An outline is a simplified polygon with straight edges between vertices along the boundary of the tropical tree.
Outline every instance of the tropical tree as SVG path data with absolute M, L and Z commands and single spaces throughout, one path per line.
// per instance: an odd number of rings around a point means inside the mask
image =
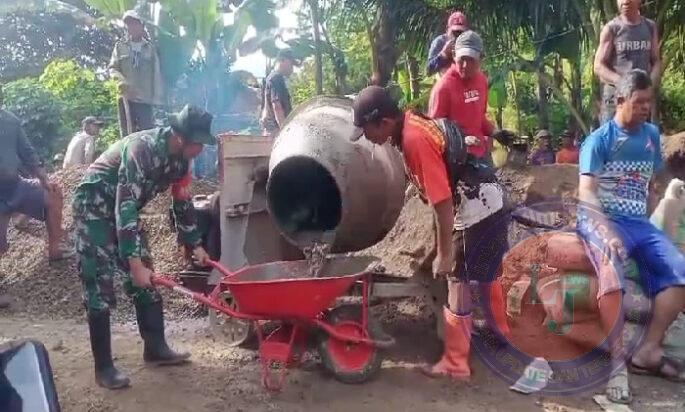
M 78 14 L 63 12 L 53 12 L 40 10 L 20 10 L 0 16 L 0 78 L 4 83 L 22 77 L 40 75 L 48 64 L 55 59 L 75 59 L 80 65 L 102 71 L 108 62 L 114 42 L 114 33 L 109 30 L 104 30 L 84 19 Z

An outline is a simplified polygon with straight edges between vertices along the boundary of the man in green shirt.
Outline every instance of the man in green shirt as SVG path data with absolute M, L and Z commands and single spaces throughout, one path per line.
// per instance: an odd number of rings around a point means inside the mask
M 118 105 L 120 128 L 122 137 L 137 131 L 151 129 L 154 125 L 153 106 L 164 104 L 164 90 L 159 59 L 156 48 L 148 39 L 143 21 L 137 12 L 133 10 L 129 10 L 123 15 L 122 19 L 126 26 L 126 38 L 116 43 L 113 50 L 109 66 L 109 71 L 112 78 L 118 81 L 120 97 Z
M 94 356 L 96 383 L 111 390 L 129 386 L 129 379 L 115 368 L 112 360 L 110 332 L 110 308 L 116 305 L 113 280 L 114 276 L 121 276 L 126 294 L 131 297 L 135 305 L 139 329 L 144 342 L 144 361 L 159 365 L 179 364 L 188 359 L 189 353 L 176 353 L 170 349 L 165 340 L 162 302 L 160 294 L 153 288 L 151 281 L 153 271 L 150 252 L 139 219 L 139 211 L 156 195 L 172 187 L 172 205 L 180 242 L 193 252 L 199 264 L 207 265 L 209 257 L 201 245 L 201 237 L 197 229 L 195 212 L 187 189 L 190 161 L 200 153 L 204 144 L 214 144 L 215 140 L 210 133 L 212 115 L 195 106 L 187 106 L 179 113 L 171 116 L 171 127 L 153 129 L 135 133 L 114 144 L 90 166 L 75 193 L 73 210 L 80 275 L 84 286 L 92 352 Z

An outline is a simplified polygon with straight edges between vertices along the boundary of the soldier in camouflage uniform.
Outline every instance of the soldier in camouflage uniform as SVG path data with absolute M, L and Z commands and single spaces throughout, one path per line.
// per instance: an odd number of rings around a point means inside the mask
M 106 388 L 115 389 L 129 386 L 129 379 L 114 367 L 111 353 L 110 308 L 116 305 L 113 284 L 114 276 L 121 276 L 126 294 L 131 297 L 135 305 L 139 329 L 144 342 L 144 361 L 156 364 L 178 364 L 188 359 L 189 353 L 177 353 L 171 350 L 165 340 L 162 302 L 160 294 L 153 288 L 151 282 L 152 268 L 149 249 L 139 221 L 139 212 L 155 195 L 172 187 L 172 204 L 180 241 L 193 252 L 199 264 L 206 265 L 210 259 L 200 245 L 201 238 L 196 226 L 195 213 L 187 188 L 190 160 L 200 153 L 204 144 L 214 144 L 215 140 L 210 133 L 212 116 L 197 107 L 186 106 L 181 112 L 171 116 L 171 127 L 154 129 L 138 132 L 114 144 L 90 166 L 76 192 L 73 205 L 77 239 L 76 244 L 79 257 L 80 276 L 83 283 L 97 383 Z

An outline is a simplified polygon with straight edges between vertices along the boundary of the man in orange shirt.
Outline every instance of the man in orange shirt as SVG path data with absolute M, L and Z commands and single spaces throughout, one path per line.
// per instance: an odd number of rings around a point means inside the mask
M 487 319 L 492 331 L 507 336 L 509 332 L 505 313 L 502 287 L 497 279 L 502 258 L 507 248 L 508 213 L 504 209 L 503 191 L 490 167 L 467 156 L 465 139 L 456 124 L 446 119 L 432 120 L 416 112 L 402 113 L 386 90 L 380 87 L 370 86 L 360 92 L 353 105 L 354 124 L 361 129 L 354 133 L 353 140 L 359 139 L 362 135 L 375 144 L 391 143 L 402 151 L 407 170 L 413 182 L 433 207 L 437 224 L 437 253 L 435 275 L 446 278 L 448 285 L 448 306 L 444 310 L 445 332 L 443 358 L 436 364 L 423 369 L 431 377 L 447 376 L 457 379 L 469 379 L 470 373 L 468 362 L 472 324 L 472 303 L 468 280 L 477 280 L 480 285 Z
M 429 116 L 434 119 L 445 118 L 455 122 L 462 130 L 466 137 L 466 141 L 469 147 L 467 152 L 479 158 L 488 159 L 491 146 L 490 137 L 494 131 L 494 126 L 487 118 L 488 80 L 486 76 L 480 69 L 480 63 L 483 51 L 483 42 L 480 36 L 474 31 L 467 31 L 458 36 L 454 45 L 454 63 L 432 89 L 429 107 Z
M 574 142 L 574 138 L 571 132 L 566 131 L 561 135 L 562 143 L 562 147 L 556 154 L 556 164 L 579 164 L 579 149 L 575 146 Z

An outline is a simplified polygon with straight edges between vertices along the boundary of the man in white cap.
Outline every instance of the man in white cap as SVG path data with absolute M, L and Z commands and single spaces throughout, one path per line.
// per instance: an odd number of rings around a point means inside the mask
M 96 139 L 100 133 L 100 129 L 105 123 L 101 120 L 92 116 L 88 116 L 82 120 L 82 130 L 75 134 L 68 145 L 63 161 L 63 168 L 82 166 L 89 166 L 94 160 L 96 143 Z
M 483 52 L 483 41 L 477 33 L 469 30 L 461 34 L 454 42 L 453 64 L 433 88 L 431 95 L 428 115 L 433 118 L 445 118 L 457 123 L 466 136 L 466 142 L 469 146 L 468 153 L 479 159 L 489 160 L 491 145 L 490 138 L 494 131 L 494 125 L 487 119 L 488 77 L 480 70 L 480 64 Z
M 122 19 L 126 26 L 127 35 L 125 39 L 118 41 L 115 45 L 109 65 L 110 75 L 119 82 L 119 120 L 122 137 L 138 131 L 154 128 L 153 113 L 153 106 L 164 104 L 163 85 L 159 59 L 156 50 L 147 37 L 143 20 L 135 10 L 130 10 L 124 13 Z

